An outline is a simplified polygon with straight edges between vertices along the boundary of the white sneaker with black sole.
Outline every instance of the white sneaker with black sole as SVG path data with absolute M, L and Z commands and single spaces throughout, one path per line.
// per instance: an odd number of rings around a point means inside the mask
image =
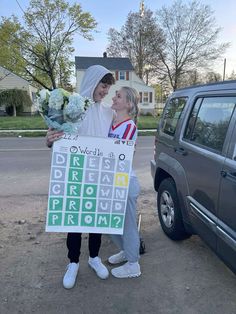
M 109 271 L 108 270 L 102 262 L 100 258 L 98 256 L 94 258 L 89 257 L 88 263 L 90 267 L 94 270 L 99 278 L 103 279 L 107 279 L 109 275 Z
M 109 257 L 108 259 L 109 263 L 114 265 L 117 264 L 124 262 L 128 261 L 127 260 L 125 256 L 125 254 L 123 250 L 118 253 Z
M 79 263 L 69 263 L 67 266 L 67 270 L 64 276 L 63 280 L 63 284 L 64 288 L 69 289 L 73 288 L 75 284 L 77 275 L 78 273 L 79 267 Z
M 131 278 L 138 277 L 141 275 L 140 266 L 138 262 L 133 263 L 127 262 L 125 264 L 119 267 L 113 268 L 111 271 L 112 275 L 117 278 Z

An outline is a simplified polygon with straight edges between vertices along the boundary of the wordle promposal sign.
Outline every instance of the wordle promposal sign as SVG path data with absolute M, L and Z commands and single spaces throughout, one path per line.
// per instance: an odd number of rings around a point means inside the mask
M 54 143 L 52 155 L 51 169 L 46 227 L 46 231 L 51 232 L 76 232 L 99 233 L 122 234 L 126 207 L 130 173 L 132 165 L 134 146 L 134 142 L 130 141 L 107 138 L 73 136 L 65 133 L 65 137 Z

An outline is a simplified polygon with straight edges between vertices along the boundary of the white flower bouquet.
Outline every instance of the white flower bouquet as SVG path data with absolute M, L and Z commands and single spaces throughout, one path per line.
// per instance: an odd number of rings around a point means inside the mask
M 41 115 L 44 119 L 48 127 L 61 131 L 72 133 L 76 133 L 82 120 L 84 119 L 85 113 L 89 106 L 93 103 L 90 99 L 82 97 L 82 96 L 76 93 L 71 94 L 63 89 L 59 88 L 51 91 L 44 89 L 38 93 L 36 105 L 37 109 Z

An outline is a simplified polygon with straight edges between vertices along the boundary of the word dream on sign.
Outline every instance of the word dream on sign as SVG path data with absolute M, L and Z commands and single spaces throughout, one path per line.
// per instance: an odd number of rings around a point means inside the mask
M 46 231 L 51 232 L 75 232 L 98 233 L 122 234 L 123 230 L 130 176 L 135 142 L 108 138 L 73 136 L 69 134 L 65 134 L 63 138 L 55 142 L 53 146 L 47 216 Z

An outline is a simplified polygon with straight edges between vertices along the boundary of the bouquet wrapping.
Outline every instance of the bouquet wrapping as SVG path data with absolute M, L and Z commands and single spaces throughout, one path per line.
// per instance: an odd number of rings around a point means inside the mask
M 61 88 L 59 88 L 51 91 L 44 89 L 39 92 L 37 96 L 36 108 L 43 118 L 48 127 L 56 130 L 61 131 L 72 133 L 76 133 L 78 130 L 82 120 L 84 119 L 85 113 L 88 108 L 93 102 L 89 99 L 83 97 L 77 93 L 72 94 L 68 92 Z

